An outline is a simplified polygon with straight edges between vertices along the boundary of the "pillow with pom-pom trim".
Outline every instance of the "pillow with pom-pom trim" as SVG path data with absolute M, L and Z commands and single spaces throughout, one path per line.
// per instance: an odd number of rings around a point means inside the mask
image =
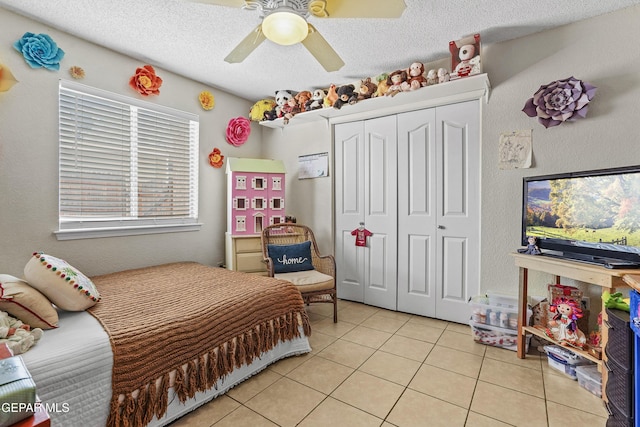
M 10 275 L 4 274 L 0 274 L 0 311 L 4 311 L 33 328 L 49 329 L 56 328 L 58 324 L 58 313 L 51 303 L 42 293 L 30 286 L 25 281 Z
M 47 254 L 36 252 L 25 266 L 24 273 L 25 278 L 30 285 L 38 290 L 60 309 L 70 311 L 82 311 L 96 304 L 101 299 L 98 290 L 90 279 L 65 261 Z

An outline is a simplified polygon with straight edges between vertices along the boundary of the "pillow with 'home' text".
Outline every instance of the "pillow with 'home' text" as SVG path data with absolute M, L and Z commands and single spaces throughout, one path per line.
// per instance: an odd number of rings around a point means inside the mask
M 308 241 L 296 244 L 284 245 L 268 244 L 268 253 L 274 264 L 274 273 L 285 273 L 310 270 L 314 269 L 312 262 L 311 251 L 311 242 Z

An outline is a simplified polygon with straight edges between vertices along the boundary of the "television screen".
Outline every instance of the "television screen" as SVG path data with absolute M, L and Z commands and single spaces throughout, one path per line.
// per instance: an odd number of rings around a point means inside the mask
M 522 244 L 527 245 L 528 236 L 538 237 L 538 247 L 561 252 L 568 257 L 587 261 L 597 261 L 601 258 L 619 259 L 640 262 L 640 167 L 631 167 L 524 178 Z

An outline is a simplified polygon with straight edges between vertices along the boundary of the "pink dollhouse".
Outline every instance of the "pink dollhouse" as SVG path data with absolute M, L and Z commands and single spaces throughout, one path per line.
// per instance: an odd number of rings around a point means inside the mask
M 285 222 L 285 170 L 283 162 L 279 160 L 228 158 L 226 171 L 228 180 L 227 195 L 228 199 L 227 212 L 227 233 L 235 236 L 250 235 L 260 235 L 264 227 L 271 225 Z

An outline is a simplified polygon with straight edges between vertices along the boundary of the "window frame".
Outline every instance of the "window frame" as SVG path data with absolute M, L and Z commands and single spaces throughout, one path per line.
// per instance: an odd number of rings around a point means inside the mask
M 58 240 L 64 240 L 178 232 L 199 230 L 202 224 L 198 221 L 199 211 L 198 201 L 199 197 L 199 115 L 144 101 L 66 80 L 60 79 L 59 84 L 59 122 L 58 143 L 60 153 L 58 159 L 58 228 L 54 233 Z M 188 201 L 180 205 L 188 214 L 174 217 L 168 216 L 126 216 L 109 218 L 75 217 L 67 217 L 63 215 L 62 202 L 64 197 L 70 197 L 64 194 L 61 185 L 63 170 L 62 158 L 63 142 L 62 116 L 64 108 L 62 104 L 63 94 L 70 97 L 75 93 L 81 96 L 100 98 L 113 105 L 122 104 L 123 109 L 129 108 L 130 113 L 135 116 L 141 109 L 146 114 L 156 114 L 160 116 L 169 116 L 187 126 L 189 136 L 183 141 L 189 145 L 188 151 L 183 158 L 187 160 L 188 170 L 179 175 L 188 181 L 188 190 L 184 190 L 183 194 L 188 195 Z M 132 136 L 130 142 L 131 146 L 136 147 L 137 137 L 134 130 L 135 125 L 131 125 Z M 133 160 L 131 169 L 134 170 L 131 180 L 137 180 L 137 160 Z M 134 215 L 138 207 L 134 205 L 129 207 L 128 212 Z M 135 205 L 136 194 L 129 203 Z M 135 148 L 131 158 L 137 158 Z M 64 110 L 68 114 L 68 108 Z

